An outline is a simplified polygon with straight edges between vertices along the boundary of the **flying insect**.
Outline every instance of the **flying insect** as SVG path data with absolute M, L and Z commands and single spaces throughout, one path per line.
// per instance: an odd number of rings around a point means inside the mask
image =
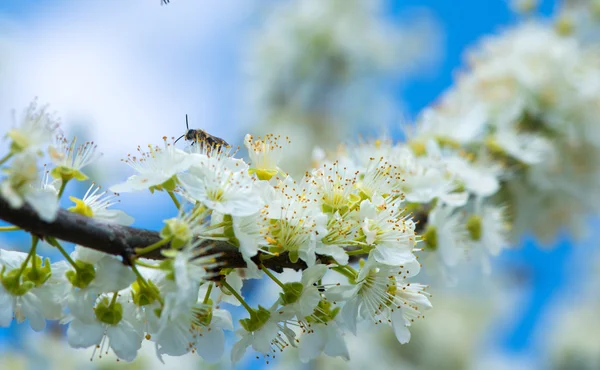
M 187 141 L 192 141 L 192 145 L 195 143 L 202 143 L 209 146 L 218 148 L 219 147 L 231 147 L 224 139 L 211 135 L 205 131 L 200 129 L 189 129 L 188 117 L 186 113 L 186 133 L 181 136 L 175 140 L 175 144 L 176 142 L 183 138 Z

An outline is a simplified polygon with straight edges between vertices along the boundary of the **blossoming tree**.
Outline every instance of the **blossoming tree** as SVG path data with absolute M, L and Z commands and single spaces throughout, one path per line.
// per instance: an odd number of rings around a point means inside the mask
M 250 160 L 242 160 L 234 148 L 200 139 L 183 149 L 166 136 L 160 146 L 150 145 L 124 160 L 133 170 L 133 176 L 103 192 L 93 183 L 85 194 L 68 196 L 74 205 L 66 210 L 58 207 L 69 181 L 89 181 L 84 168 L 99 157 L 96 145 L 68 140 L 59 131 L 58 120 L 34 101 L 6 133 L 5 154 L 0 160 L 0 219 L 10 223 L 0 231 L 21 230 L 31 235 L 31 248 L 25 253 L 0 249 L 0 327 L 27 320 L 34 331 L 43 330 L 47 320 L 58 320 L 67 326 L 67 341 L 73 348 L 93 348 L 101 353 L 111 349 L 121 360 L 133 361 L 144 340 L 154 342 L 157 355 L 179 356 L 194 351 L 208 361 L 219 361 L 225 352 L 225 331 L 235 331 L 238 340 L 228 353 L 234 363 L 240 360 L 249 347 L 269 360 L 290 346 L 298 347 L 298 360 L 305 362 L 322 355 L 349 359 L 345 335 L 362 335 L 363 323 L 390 325 L 399 343 L 410 341 L 410 330 L 432 306 L 426 285 L 419 283 L 419 271 L 437 258 L 446 278 L 451 279 L 452 269 L 468 260 L 480 260 L 483 267 L 525 229 L 544 237 L 553 236 L 561 225 L 580 225 L 579 218 L 598 209 L 598 124 L 598 52 L 540 23 L 526 23 L 487 41 L 472 55 L 469 67 L 438 104 L 425 110 L 404 143 L 381 138 L 344 145 L 339 151 L 314 157 L 316 164 L 301 177 L 293 177 L 279 165 L 289 139 L 271 135 L 243 139 Z M 118 192 L 146 191 L 173 199 L 172 215 L 158 232 L 130 227 L 134 220 L 122 211 L 112 209 Z M 266 279 L 280 291 L 276 300 L 251 307 L 241 290 L 248 279 Z M 37 254 L 41 242 L 54 246 L 65 258 L 54 262 Z M 298 281 L 282 281 L 276 274 L 286 268 L 302 271 Z M 231 305 L 243 306 L 247 315 L 235 323 L 229 309 Z M 76 243 L 75 251 L 69 255 L 63 242 Z M 53 163 L 48 168 L 39 166 L 44 157 Z

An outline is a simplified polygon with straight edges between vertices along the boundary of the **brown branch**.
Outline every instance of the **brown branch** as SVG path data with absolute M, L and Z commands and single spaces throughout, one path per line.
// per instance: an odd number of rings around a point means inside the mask
M 51 237 L 114 255 L 122 256 L 124 263 L 131 263 L 131 258 L 135 257 L 135 249 L 147 247 L 161 240 L 158 232 L 103 222 L 98 220 L 60 209 L 54 222 L 43 221 L 31 207 L 26 204 L 20 208 L 12 208 L 4 198 L 0 197 L 0 219 L 19 227 L 40 237 Z M 218 260 L 227 268 L 238 268 L 247 267 L 238 248 L 224 241 L 207 240 L 206 242 L 214 245 L 211 251 L 219 254 Z M 283 268 L 291 268 L 297 270 L 306 268 L 306 264 L 301 261 L 295 263 L 291 262 L 286 253 L 265 260 L 261 264 L 274 271 L 281 272 Z M 143 255 L 152 259 L 162 259 L 163 257 L 159 250 Z M 259 255 L 252 259 L 259 264 Z M 170 248 L 169 243 L 162 248 Z

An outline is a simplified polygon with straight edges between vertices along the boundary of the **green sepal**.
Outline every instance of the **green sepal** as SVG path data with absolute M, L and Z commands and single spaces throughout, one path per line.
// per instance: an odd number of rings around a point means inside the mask
M 94 309 L 94 312 L 98 321 L 110 325 L 116 325 L 122 320 L 123 316 L 123 308 L 120 303 L 116 302 L 111 305 L 111 303 L 107 297 L 103 297 L 101 301 L 98 303 Z
M 20 268 L 14 269 L 5 274 L 4 275 L 5 269 L 3 265 L 3 269 L 1 275 L 0 274 L 2 284 L 4 288 L 10 295 L 17 296 L 22 296 L 28 292 L 31 289 L 35 287 L 34 283 L 30 281 L 21 282 L 21 277 Z
M 301 282 L 292 282 L 290 283 L 285 283 L 283 287 L 283 292 L 279 294 L 282 304 L 283 305 L 287 305 L 295 303 L 301 296 L 304 288 Z
M 175 190 L 178 182 L 176 175 L 174 175 L 163 183 L 149 187 L 149 191 L 150 190 L 152 194 L 155 191 L 164 191 L 171 192 Z
M 58 166 L 51 170 L 50 175 L 56 179 L 60 179 L 64 182 L 67 182 L 75 178 L 77 181 L 84 181 L 88 179 L 88 177 L 80 171 L 75 169 L 64 166 Z
M 142 307 L 154 303 L 160 295 L 160 291 L 152 281 L 148 280 L 143 284 L 140 284 L 139 280 L 132 283 L 132 295 L 134 303 L 138 306 Z
M 239 320 L 240 323 L 245 330 L 249 332 L 254 332 L 260 329 L 269 319 L 271 315 L 270 311 L 263 307 L 259 305 L 257 309 L 253 310 L 250 314 L 250 318 L 247 318 Z
M 29 281 L 33 283 L 36 287 L 42 286 L 52 275 L 50 258 L 46 258 L 44 261 L 40 256 L 35 256 L 32 263 L 34 263 L 36 268 L 34 270 L 30 265 L 25 269 L 23 273 L 23 277 L 24 281 Z
M 77 270 L 70 270 L 66 272 L 66 276 L 70 283 L 75 287 L 82 289 L 87 287 L 94 280 L 95 276 L 95 270 L 92 264 L 87 263 L 76 259 L 75 263 L 77 266 Z

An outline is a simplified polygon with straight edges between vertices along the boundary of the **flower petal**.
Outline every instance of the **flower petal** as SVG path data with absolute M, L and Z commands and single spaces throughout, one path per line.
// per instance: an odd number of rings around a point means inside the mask
M 110 346 L 119 358 L 129 362 L 134 360 L 136 358 L 137 352 L 141 347 L 141 344 L 143 337 L 129 322 L 123 320 L 117 325 L 109 326 L 107 330 L 107 335 L 110 341 Z
M 104 326 L 98 323 L 86 324 L 76 318 L 69 325 L 67 332 L 67 340 L 70 346 L 74 348 L 86 348 L 100 343 L 104 334 Z
M 398 309 L 393 311 L 391 315 L 392 325 L 395 335 L 400 344 L 404 344 L 409 342 L 411 337 L 411 333 L 405 323 L 405 320 L 402 313 L 402 309 Z
M 196 344 L 196 350 L 199 355 L 206 361 L 210 363 L 214 363 L 218 362 L 221 358 L 224 352 L 225 342 L 225 337 L 222 329 L 213 329 L 209 331 L 206 331 L 202 334 L 197 337 Z

